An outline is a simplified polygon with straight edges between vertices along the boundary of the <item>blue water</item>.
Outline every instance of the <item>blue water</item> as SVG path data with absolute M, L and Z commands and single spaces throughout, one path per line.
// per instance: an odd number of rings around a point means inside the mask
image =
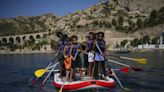
M 40 84 L 44 79 L 45 78 L 38 79 L 35 85 L 31 85 L 31 80 L 36 77 L 33 74 L 35 70 L 46 67 L 49 63 L 54 58 L 54 54 L 17 54 L 15 55 L 0 55 L 0 92 L 58 92 L 58 89 L 55 88 L 52 83 L 53 82 L 52 75 L 42 88 L 41 86 L 40 88 Z M 139 72 L 131 71 L 128 73 L 124 73 L 116 71 L 116 73 L 123 85 L 125 87 L 129 89 L 133 92 L 164 92 L 164 53 L 156 51 L 157 52 L 141 53 L 136 53 L 124 54 L 124 56 L 135 57 L 144 57 L 148 59 L 149 63 L 146 65 L 139 64 L 135 62 L 110 57 L 113 59 L 134 66 L 144 69 L 144 71 L 143 72 Z M 117 82 L 117 84 L 115 88 L 110 90 L 102 89 L 83 90 L 82 92 L 110 92 L 125 92 L 127 91 L 121 89 Z M 115 64 L 111 64 L 113 68 L 118 68 L 122 66 L 120 66 Z

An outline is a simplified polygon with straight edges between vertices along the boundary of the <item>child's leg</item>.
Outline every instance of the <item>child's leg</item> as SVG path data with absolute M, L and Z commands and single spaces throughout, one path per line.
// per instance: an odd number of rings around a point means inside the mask
M 73 70 L 75 69 L 71 68 L 70 71 L 70 76 L 69 80 L 72 81 L 73 73 L 74 71 Z
M 101 67 L 103 75 L 106 76 L 105 63 L 105 61 L 101 61 Z
M 99 71 L 98 73 L 98 67 L 99 61 L 95 61 L 95 69 L 94 67 L 95 71 L 94 69 L 94 75 L 95 79 L 98 79 L 98 75 Z

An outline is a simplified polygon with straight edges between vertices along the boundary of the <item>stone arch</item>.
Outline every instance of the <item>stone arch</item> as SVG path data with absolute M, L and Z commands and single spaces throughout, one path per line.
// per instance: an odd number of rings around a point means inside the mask
M 7 43 L 7 38 L 2 38 L 2 43 Z
M 30 40 L 34 39 L 34 37 L 35 36 L 31 35 L 29 37 Z
M 21 42 L 21 38 L 20 37 L 16 37 L 16 40 L 19 44 Z
M 26 36 L 24 36 L 23 35 L 22 40 L 25 40 L 26 38 Z
M 9 39 L 9 43 L 13 44 L 14 42 L 14 38 L 10 37 Z
M 38 34 L 37 36 L 36 34 L 36 38 L 39 39 L 41 38 L 41 35 Z

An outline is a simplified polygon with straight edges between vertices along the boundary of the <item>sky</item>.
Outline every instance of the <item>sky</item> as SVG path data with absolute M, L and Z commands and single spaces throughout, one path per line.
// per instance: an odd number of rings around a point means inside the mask
M 78 10 L 82 10 L 88 8 L 90 6 L 95 4 L 99 2 L 101 0 L 0 0 L 0 18 L 13 18 L 17 16 L 36 16 L 48 13 L 53 13 L 55 15 L 59 16 L 63 16 L 69 13 L 72 13 Z

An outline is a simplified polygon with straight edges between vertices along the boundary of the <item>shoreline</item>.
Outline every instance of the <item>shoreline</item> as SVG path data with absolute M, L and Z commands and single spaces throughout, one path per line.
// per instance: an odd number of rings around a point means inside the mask
M 55 51 L 29 51 L 27 52 L 0 52 L 0 55 L 5 54 L 3 55 L 8 54 L 42 54 L 55 53 Z
M 7 52 L 9 51 L 0 52 L 0 55 L 2 55 L 5 54 L 3 55 L 8 54 L 44 54 L 55 53 L 55 51 L 53 50 L 51 51 L 29 51 L 15 52 Z M 140 50 L 134 49 L 136 50 L 128 50 L 131 52 L 142 52 L 140 53 L 145 52 L 150 52 L 157 51 L 164 52 L 164 49 L 138 49 Z M 113 49 L 112 51 L 110 48 L 109 52 L 116 52 L 120 50 Z

